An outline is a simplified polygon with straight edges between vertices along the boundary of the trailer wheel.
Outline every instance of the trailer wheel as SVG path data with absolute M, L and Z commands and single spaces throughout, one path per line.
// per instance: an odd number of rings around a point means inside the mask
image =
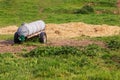
M 15 32 L 14 37 L 14 43 L 20 43 L 19 39 L 18 38 L 19 36 L 17 32 Z
M 39 41 L 42 43 L 47 43 L 47 36 L 45 32 L 41 32 L 39 36 Z

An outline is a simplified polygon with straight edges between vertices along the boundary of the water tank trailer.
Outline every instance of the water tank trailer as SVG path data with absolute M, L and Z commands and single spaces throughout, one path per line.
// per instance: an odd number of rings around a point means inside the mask
M 18 29 L 16 33 L 15 31 L 14 38 L 14 43 L 19 43 L 23 42 L 27 39 L 37 36 L 39 37 L 39 41 L 42 43 L 46 43 L 47 41 L 47 36 L 45 32 L 45 22 L 41 20 L 37 21 L 29 23 L 25 23 L 21 24 L 21 25 Z

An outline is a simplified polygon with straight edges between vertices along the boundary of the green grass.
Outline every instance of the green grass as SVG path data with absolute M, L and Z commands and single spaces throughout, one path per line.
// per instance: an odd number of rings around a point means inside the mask
M 80 47 L 64 46 L 58 47 L 46 46 L 42 46 L 42 45 L 35 49 L 31 51 L 26 53 L 19 53 L 15 54 L 9 53 L 0 54 L 0 79 L 3 80 L 15 80 L 15 79 L 19 80 L 23 79 L 24 80 L 54 80 L 52 79 L 59 80 L 67 80 L 65 79 L 72 80 L 119 80 L 120 76 L 120 63 L 119 65 L 120 59 L 120 49 L 115 46 L 117 45 L 114 45 L 111 47 L 115 49 L 107 48 L 103 48 L 97 45 L 93 44 L 92 44 L 85 47 Z M 120 37 L 119 39 L 120 36 L 100 37 L 96 38 L 92 38 L 83 36 L 84 37 L 80 37 L 80 40 L 83 39 L 97 40 L 102 41 L 106 43 L 112 40 L 115 40 L 115 42 L 119 43 Z M 22 44 L 25 45 L 35 45 L 39 42 L 37 40 L 33 39 L 25 43 Z M 35 43 L 31 43 L 31 41 L 35 41 Z M 26 50 L 22 50 L 24 51 L 26 52 Z
M 81 40 L 87 40 L 98 41 L 102 41 L 106 46 L 107 47 L 111 49 L 120 49 L 120 35 L 112 35 L 114 36 L 109 36 L 99 37 L 95 37 L 83 36 L 77 37 L 72 39 Z
M 102 37 L 91 38 L 94 40 L 97 40 L 105 42 L 108 48 L 115 49 L 120 49 L 120 35 L 116 35 L 114 36 Z
M 90 39 L 97 40 L 107 42 L 111 40 L 119 40 L 120 42 L 120 35 L 115 35 L 113 36 L 102 37 L 98 37 L 92 38 Z
M 120 36 L 118 35 L 119 36 L 102 37 L 92 38 L 85 36 L 84 36 L 77 38 L 79 40 L 84 39 L 88 39 L 93 40 L 102 41 L 106 44 L 107 48 L 103 48 L 97 45 L 93 44 L 89 45 L 85 47 L 78 47 L 66 46 L 56 47 L 48 46 L 38 45 L 38 39 L 34 38 L 36 39 L 29 40 L 22 45 L 28 45 L 26 46 L 32 45 L 39 46 L 39 47 L 29 52 L 25 51 L 27 50 L 25 49 L 22 50 L 26 53 L 15 53 L 17 54 L 9 53 L 0 53 L 0 80 L 119 80 L 120 78 Z M 40 19 L 44 20 L 47 23 L 57 23 L 78 22 L 83 22 L 91 24 L 101 24 L 116 25 L 120 26 L 120 18 L 119 14 L 114 14 L 114 11 L 117 11 L 116 2 L 116 0 L 42 0 L 0 0 L 0 27 L 11 25 L 19 25 L 24 22 L 29 22 Z M 81 11 L 81 10 L 85 5 L 91 3 L 93 4 L 91 6 L 94 10 L 94 12 L 81 14 L 82 13 L 74 13 L 77 11 Z M 13 35 L 0 35 L 0 40 L 11 40 L 13 39 Z M 98 11 L 100 14 L 95 13 Z
M 115 14 L 113 13 L 117 11 L 116 2 L 116 0 L 90 0 L 92 1 L 86 0 L 82 1 L 82 0 L 47 0 L 42 1 L 38 0 L 8 0 L 1 0 L 0 3 L 0 26 L 15 25 L 19 25 L 24 22 L 29 22 L 34 21 L 40 19 L 44 20 L 47 23 L 58 23 L 75 22 L 83 22 L 91 24 L 101 24 L 116 25 L 120 26 L 120 16 L 117 14 Z M 94 13 L 86 14 L 81 14 L 79 13 L 77 14 L 73 13 L 77 10 L 81 10 L 83 6 L 87 5 L 90 4 L 91 4 L 91 6 L 94 10 L 95 11 Z M 101 14 L 96 14 L 97 11 L 102 12 Z
M 20 79 L 27 80 L 67 80 L 65 79 L 70 80 L 119 80 L 120 76 L 120 63 L 119 65 L 120 57 L 119 52 L 115 51 L 112 51 L 101 48 L 99 46 L 95 45 L 90 45 L 84 48 L 76 47 L 63 46 L 65 47 L 40 47 L 28 53 L 19 55 L 18 57 L 18 54 L 4 53 L 6 54 L 0 54 L 0 77 L 1 80 L 22 80 Z M 94 53 L 98 55 L 92 55 L 83 54 L 86 52 L 82 49 L 84 49 L 89 53 L 93 52 Z M 96 46 L 96 50 L 95 52 L 93 48 Z M 79 53 L 81 54 L 78 54 Z M 35 55 L 32 55 L 33 54 Z
M 13 35 L 12 35 L 6 34 L 8 35 L 0 35 L 0 40 L 13 40 Z

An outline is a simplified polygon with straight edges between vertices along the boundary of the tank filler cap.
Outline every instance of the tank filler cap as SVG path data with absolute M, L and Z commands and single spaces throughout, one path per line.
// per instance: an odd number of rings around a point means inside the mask
M 24 40 L 25 42 L 25 37 L 26 36 L 22 35 L 18 37 L 19 41 L 23 42 Z

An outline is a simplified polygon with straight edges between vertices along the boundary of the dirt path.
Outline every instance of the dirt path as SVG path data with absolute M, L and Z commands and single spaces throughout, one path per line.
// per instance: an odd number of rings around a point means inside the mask
M 96 41 L 96 42 L 88 40 L 84 40 L 80 41 L 72 39 L 70 39 L 70 38 L 82 36 L 84 35 L 85 36 L 95 37 L 102 36 L 119 35 L 120 35 L 120 27 L 116 26 L 100 25 L 92 25 L 79 22 L 75 22 L 73 23 L 57 24 L 47 24 L 46 27 L 46 32 L 48 37 L 48 41 L 50 41 L 45 45 L 58 46 L 68 45 L 71 46 L 86 46 L 86 45 L 94 43 L 99 45 L 103 47 L 105 47 L 105 44 L 102 42 Z M 19 45 L 15 46 L 13 41 L 7 41 L 1 40 L 0 43 L 0 53 L 10 52 L 15 53 L 17 53 L 23 51 L 30 51 L 35 48 L 37 47 L 35 46 L 27 46 Z M 0 32 L 1 36 L 3 33 L 4 35 L 7 34 L 14 34 L 18 27 L 14 26 L 7 26 L 9 27 L 2 28 L 1 27 Z
M 18 45 L 14 45 L 14 42 L 12 41 L 7 41 L 1 40 L 0 43 L 0 53 L 17 53 L 22 52 L 26 51 L 24 52 L 30 51 L 36 48 L 36 46 L 28 46 Z
M 0 53 L 15 53 L 28 52 L 38 47 L 39 46 L 31 46 L 33 45 L 29 46 L 23 45 L 21 44 L 15 45 L 13 41 L 9 41 L 1 40 L 0 43 Z M 98 41 L 84 40 L 78 41 L 80 40 L 68 39 L 63 39 L 65 40 L 60 39 L 58 40 L 50 41 L 46 44 L 44 45 L 47 46 L 86 46 L 90 44 L 96 44 L 102 47 L 105 47 L 105 44 L 102 42 Z
M 86 46 L 90 44 L 96 44 L 102 47 L 106 47 L 106 44 L 105 46 L 104 42 L 99 41 L 85 40 L 81 40 L 69 39 L 65 39 L 63 40 L 55 40 L 48 43 L 47 45 L 54 46 L 84 46 L 82 47 Z

